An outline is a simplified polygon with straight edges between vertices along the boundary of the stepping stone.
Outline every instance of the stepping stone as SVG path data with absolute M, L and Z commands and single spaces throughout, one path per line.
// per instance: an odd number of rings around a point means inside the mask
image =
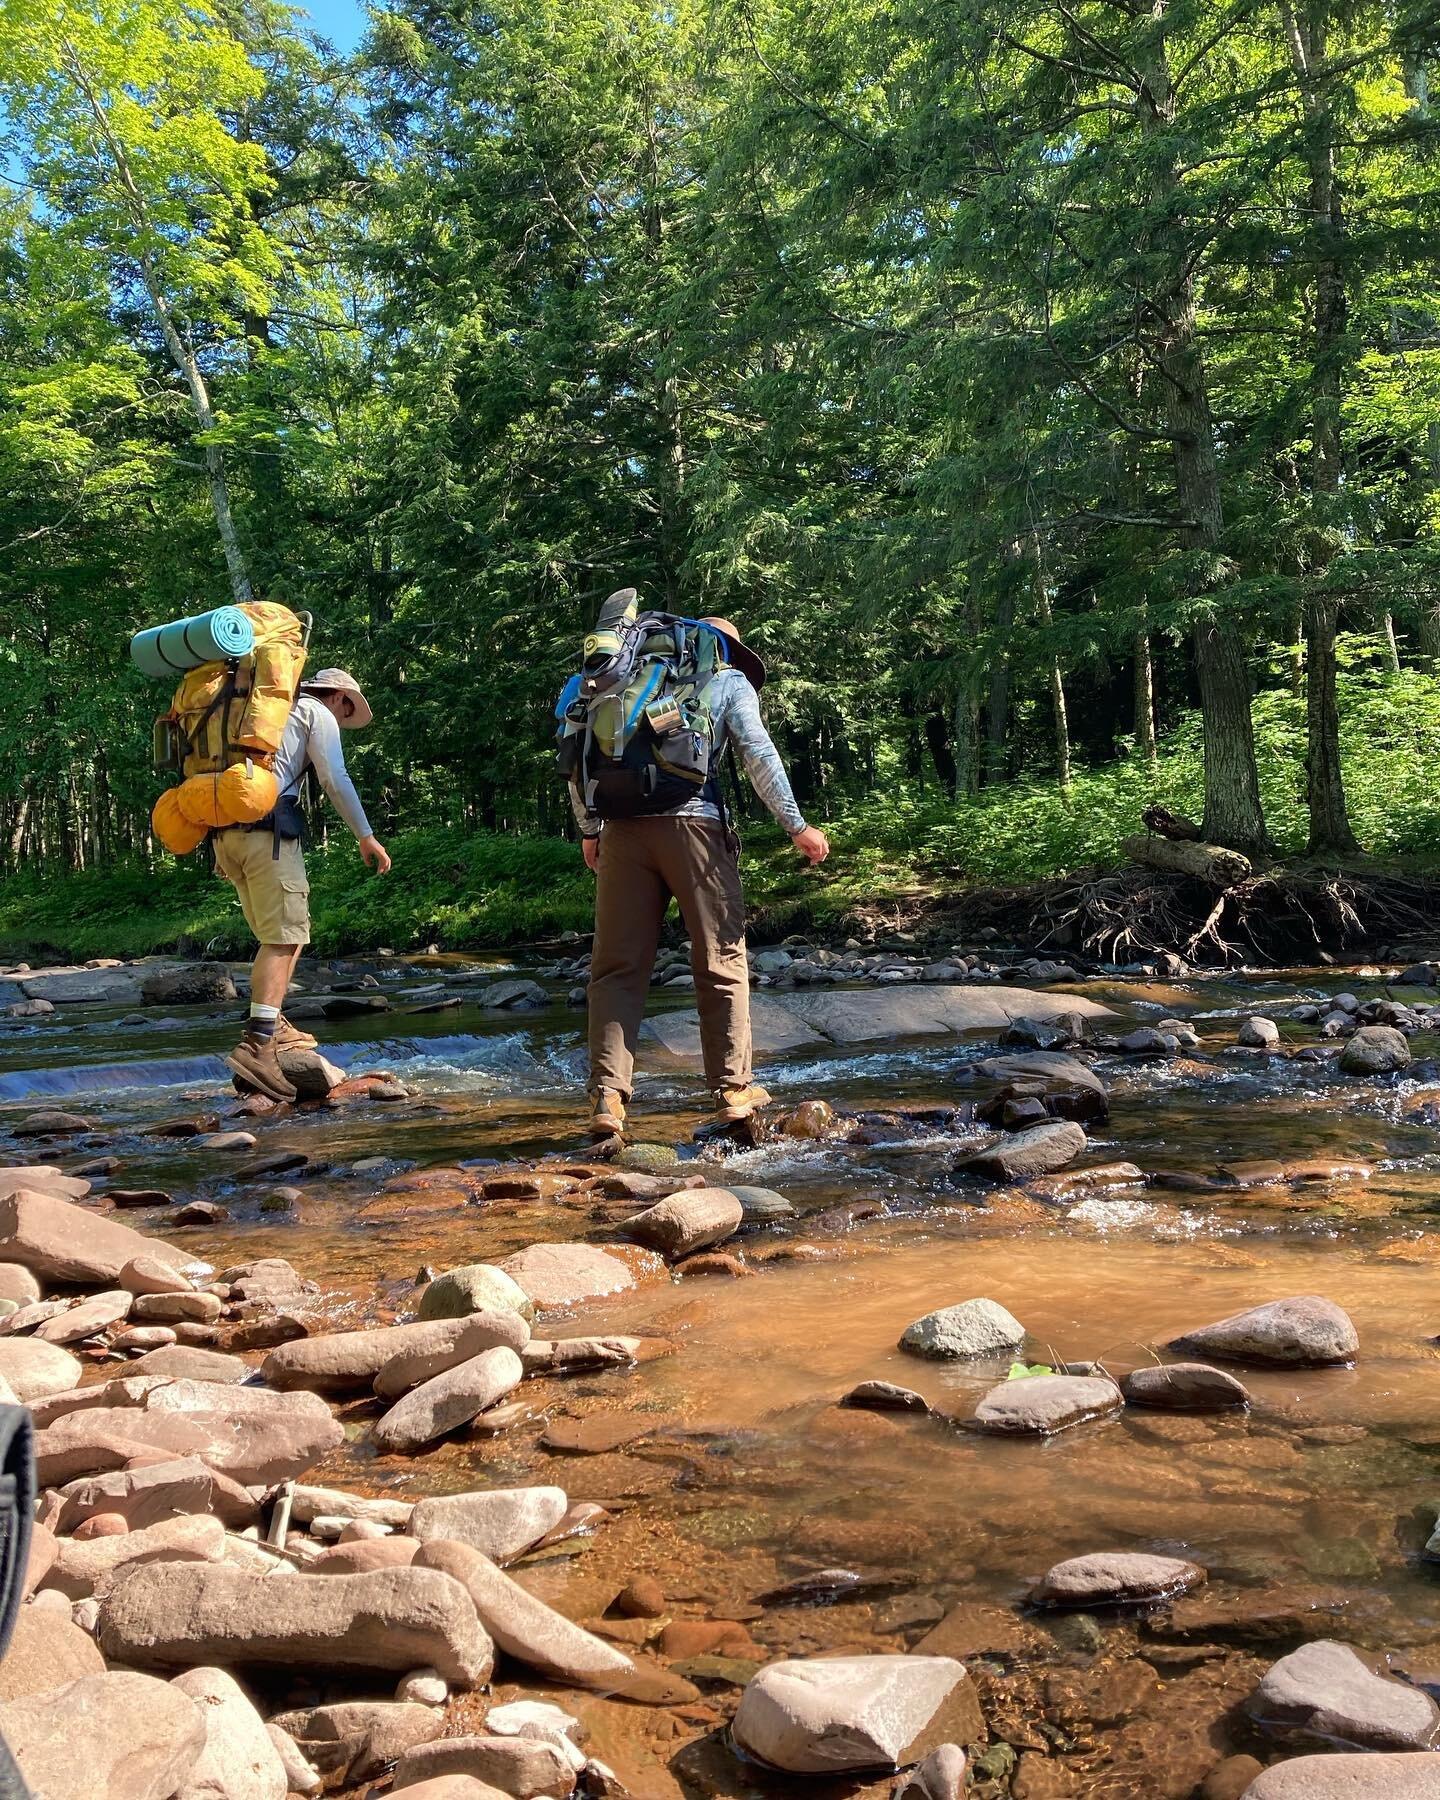
M 1119 1388 L 1106 1378 L 1053 1375 L 1008 1380 L 989 1390 L 968 1422 L 970 1429 L 986 1433 L 1047 1436 L 1119 1410 L 1123 1402 Z
M 1285 1761 L 1263 1771 L 1244 1792 L 1240 1800 L 1440 1800 L 1440 1758 L 1431 1751 L 1360 1756 L 1340 1754 L 1308 1755 Z
M 1319 1295 L 1301 1295 L 1277 1300 L 1184 1334 L 1171 1341 L 1170 1348 L 1245 1363 L 1286 1366 L 1323 1366 L 1350 1363 L 1358 1352 L 1358 1336 L 1350 1318 L 1338 1305 Z
M 902 1335 L 898 1347 L 922 1356 L 939 1359 L 961 1359 L 1014 1350 L 1026 1338 L 1025 1328 L 1000 1304 L 988 1298 L 975 1298 L 928 1314 L 912 1323 Z
M 1430 1750 L 1440 1739 L 1440 1708 L 1427 1693 L 1374 1671 L 1350 1646 L 1330 1639 L 1305 1644 L 1270 1667 L 1247 1708 L 1256 1720 L 1271 1729 L 1378 1750 Z
M 1127 1405 L 1176 1412 L 1208 1413 L 1247 1408 L 1251 1402 L 1249 1392 L 1237 1378 L 1227 1372 L 1197 1363 L 1176 1363 L 1168 1365 L 1148 1365 L 1133 1371 L 1122 1380 L 1122 1392 Z
M 1080 1608 L 1155 1603 L 1188 1591 L 1206 1581 L 1206 1570 L 1181 1559 L 1137 1553 L 1096 1553 L 1064 1561 L 1051 1568 L 1029 1596 L 1033 1604 L 1050 1607 Z

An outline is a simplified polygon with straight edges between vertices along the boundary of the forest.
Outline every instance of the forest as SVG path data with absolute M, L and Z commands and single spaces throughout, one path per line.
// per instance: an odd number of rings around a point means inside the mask
M 465 841 L 570 830 L 551 756 L 551 706 L 603 595 L 627 583 L 667 609 L 732 616 L 772 665 L 766 712 L 807 810 L 832 826 L 851 881 L 919 863 L 957 878 L 1022 878 L 1111 861 L 1151 800 L 1193 812 L 1210 840 L 1255 855 L 1420 862 L 1434 854 L 1440 719 L 1440 14 L 1425 0 L 757 0 L 395 0 L 344 56 L 277 0 L 5 0 L 0 9 L 0 874 L 29 896 L 77 871 L 146 871 L 163 861 L 148 835 L 150 722 L 169 696 L 128 664 L 127 637 L 142 626 L 252 595 L 313 613 L 320 660 L 355 670 L 377 712 L 351 762 L 380 829 Z

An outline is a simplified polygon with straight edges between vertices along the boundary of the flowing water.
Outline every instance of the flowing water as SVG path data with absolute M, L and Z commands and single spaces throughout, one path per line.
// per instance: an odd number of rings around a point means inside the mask
M 559 1323 L 559 1333 L 604 1330 L 659 1337 L 674 1349 L 631 1370 L 533 1384 L 534 1419 L 501 1437 L 460 1436 L 420 1459 L 370 1460 L 354 1406 L 352 1439 L 315 1477 L 405 1494 L 549 1480 L 615 1514 L 599 1531 L 542 1554 L 521 1579 L 571 1616 L 595 1620 L 631 1573 L 655 1574 L 676 1618 L 737 1621 L 725 1668 L 691 1669 L 701 1698 L 650 1706 L 561 1694 L 637 1795 L 789 1792 L 734 1762 L 717 1738 L 750 1662 L 778 1653 L 923 1646 L 969 1659 L 994 1743 L 977 1791 L 1027 1800 L 1066 1794 L 1183 1800 L 1226 1754 L 1269 1750 L 1238 1710 L 1268 1659 L 1304 1636 L 1331 1634 L 1382 1653 L 1440 1692 L 1440 1583 L 1421 1553 L 1440 1499 L 1440 1299 L 1436 1295 L 1440 1080 L 1423 1037 L 1406 1077 L 1351 1082 L 1325 1064 L 1235 1052 L 1236 1022 L 1256 1011 L 1280 1018 L 1289 1048 L 1316 1041 L 1313 1028 L 1283 1024 L 1289 1006 L 1347 985 L 1366 999 L 1381 986 L 1307 972 L 1168 987 L 1099 981 L 1080 988 L 1135 1024 L 1181 1015 L 1201 1032 L 1202 1049 L 1166 1063 L 1100 1058 L 1113 1109 L 1088 1161 L 1137 1163 L 1150 1183 L 1079 1188 L 1070 1197 L 956 1188 L 947 1169 L 965 1139 L 900 1125 L 866 1146 L 781 1139 L 729 1157 L 722 1179 L 782 1190 L 800 1217 L 741 1236 L 740 1250 L 806 1245 L 813 1260 L 764 1260 L 746 1276 L 654 1281 Z M 415 1098 L 258 1122 L 261 1148 L 305 1151 L 310 1169 L 241 1186 L 222 1157 L 147 1127 L 224 1110 L 227 1019 L 193 1012 L 139 1024 L 86 1007 L 0 1035 L 0 1130 L 34 1106 L 65 1105 L 96 1124 L 60 1161 L 120 1157 L 116 1183 L 223 1201 L 230 1220 L 185 1238 L 215 1264 L 280 1254 L 323 1287 L 322 1311 L 339 1326 L 403 1313 L 419 1268 L 491 1260 L 538 1240 L 612 1242 L 615 1209 L 585 1196 L 475 1204 L 460 1177 L 405 1181 L 417 1171 L 542 1157 L 575 1147 L 583 1074 L 579 1016 L 561 1008 L 517 1018 L 463 1009 L 322 1027 L 326 1053 L 348 1070 L 389 1068 Z M 904 1326 L 932 1308 L 988 1294 L 1028 1326 L 1030 1361 L 1099 1361 L 1118 1377 L 1185 1329 L 1285 1294 L 1325 1294 L 1353 1316 L 1363 1348 L 1353 1369 L 1243 1373 L 1255 1404 L 1244 1416 L 1125 1415 L 1041 1442 L 976 1437 L 961 1423 L 1009 1363 L 932 1364 L 895 1348 Z M 821 1096 L 847 1110 L 952 1107 L 986 1093 L 973 1068 L 994 1041 L 918 1040 L 779 1059 L 762 1073 L 780 1102 Z M 1117 1547 L 1185 1555 L 1211 1572 L 1200 1597 L 1153 1617 L 1046 1618 L 1026 1610 L 1026 1592 L 1061 1557 Z M 703 1100 L 696 1078 L 670 1072 L 641 1082 L 635 1135 L 686 1143 Z M 594 1455 L 557 1455 L 538 1442 L 548 1419 L 620 1414 L 640 1435 Z M 841 1409 L 835 1402 L 867 1378 L 903 1383 L 931 1402 L 932 1417 Z M 839 1568 L 851 1578 L 809 1604 L 762 1599 L 793 1578 Z M 264 1210 L 277 1181 L 301 1189 L 288 1212 Z M 163 1231 L 163 1208 L 131 1222 Z

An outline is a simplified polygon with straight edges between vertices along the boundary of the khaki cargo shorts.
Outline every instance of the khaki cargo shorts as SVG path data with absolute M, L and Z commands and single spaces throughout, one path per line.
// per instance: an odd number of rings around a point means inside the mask
M 271 832 L 230 829 L 212 833 L 217 871 L 235 886 L 246 922 L 261 945 L 305 946 L 310 941 L 309 890 L 302 848 L 299 839 L 281 839 L 278 860 L 274 854 L 275 843 Z

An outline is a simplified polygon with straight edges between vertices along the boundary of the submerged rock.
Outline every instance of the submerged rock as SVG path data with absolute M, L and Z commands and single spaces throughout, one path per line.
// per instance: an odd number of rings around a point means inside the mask
M 1371 1749 L 1432 1749 L 1440 1738 L 1440 1709 L 1430 1695 L 1412 1686 L 1374 1672 L 1349 1645 L 1329 1640 L 1307 1643 L 1271 1666 L 1248 1705 L 1252 1717 L 1268 1727 Z
M 822 1658 L 773 1662 L 760 1670 L 747 1685 L 731 1727 L 736 1744 L 746 1753 L 775 1768 L 798 1774 L 838 1774 L 900 1764 L 955 1690 L 970 1681 L 964 1666 L 951 1658 L 899 1655 Z
M 1079 1608 L 1154 1603 L 1188 1591 L 1206 1581 L 1206 1570 L 1192 1563 L 1176 1558 L 1137 1553 L 1114 1552 L 1093 1554 L 1070 1559 L 1052 1567 L 1030 1595 L 1032 1603 L 1049 1607 Z
M 1245 1789 L 1242 1800 L 1440 1800 L 1440 1757 L 1430 1751 L 1359 1756 L 1352 1754 L 1325 1754 L 1301 1756 L 1266 1769 Z
M 959 1158 L 953 1166 L 956 1175 L 986 1177 L 999 1182 L 1014 1183 L 1050 1173 L 1067 1166 L 1083 1154 L 1087 1146 L 1086 1134 L 1080 1125 L 1067 1121 L 1053 1121 L 1020 1131 L 984 1149 Z
M 995 1386 L 983 1397 L 969 1423 L 973 1430 L 997 1434 L 1050 1435 L 1087 1421 L 1109 1415 L 1122 1407 L 1121 1390 L 1106 1378 L 1052 1375 L 1009 1380 Z
M 1122 1392 L 1127 1405 L 1168 1411 L 1207 1413 L 1246 1408 L 1250 1403 L 1250 1393 L 1235 1376 L 1204 1364 L 1183 1362 L 1165 1365 L 1145 1365 L 1127 1374 L 1122 1381 Z
M 636 1286 L 635 1277 L 626 1262 L 592 1245 L 576 1243 L 539 1243 L 503 1259 L 498 1267 L 515 1281 L 536 1309 L 547 1311 L 577 1305 L 586 1300 L 626 1291 Z
M 1026 1329 L 999 1303 L 987 1298 L 975 1298 L 935 1311 L 913 1322 L 899 1339 L 899 1347 L 925 1357 L 940 1359 L 961 1359 L 1012 1350 L 1024 1342 Z
M 1301 1295 L 1277 1300 L 1186 1333 L 1172 1341 L 1170 1348 L 1241 1362 L 1287 1366 L 1325 1366 L 1351 1362 L 1359 1350 L 1358 1336 L 1348 1315 L 1336 1304 L 1318 1295 Z

